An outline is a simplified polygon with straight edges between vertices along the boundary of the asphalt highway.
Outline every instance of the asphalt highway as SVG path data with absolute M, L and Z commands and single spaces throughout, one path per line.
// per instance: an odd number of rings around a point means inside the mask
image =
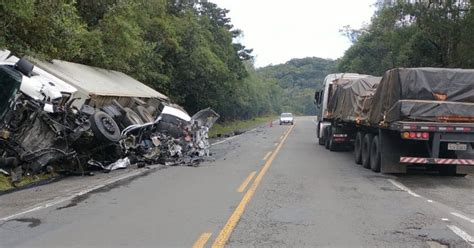
M 351 152 L 331 152 L 316 143 L 314 117 L 298 117 L 293 125 L 266 125 L 231 138 L 216 141 L 212 149 L 213 159 L 196 167 L 171 167 L 154 171 L 82 194 L 58 189 L 64 182 L 39 187 L 33 190 L 0 196 L 0 247 L 232 247 L 474 247 L 474 177 L 443 177 L 423 171 L 411 171 L 406 175 L 392 175 L 378 174 L 353 163 Z M 20 206 L 22 201 L 39 207 L 16 213 L 11 206 Z M 30 195 L 55 194 L 54 200 L 47 204 L 40 204 L 47 197 L 25 199 Z

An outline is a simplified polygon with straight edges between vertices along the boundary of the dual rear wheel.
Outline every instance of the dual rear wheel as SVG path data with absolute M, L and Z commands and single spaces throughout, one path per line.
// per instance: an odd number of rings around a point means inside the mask
M 381 162 L 381 158 L 380 141 L 378 136 L 370 133 L 357 132 L 354 147 L 354 157 L 355 163 L 360 164 L 365 168 L 370 169 L 375 172 L 380 172 Z

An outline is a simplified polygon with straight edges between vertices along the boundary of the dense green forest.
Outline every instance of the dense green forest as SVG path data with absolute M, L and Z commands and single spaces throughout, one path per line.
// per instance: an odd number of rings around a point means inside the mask
M 353 43 L 341 59 L 335 61 L 316 58 L 293 59 L 284 64 L 255 69 L 253 65 L 252 50 L 236 42 L 243 32 L 233 26 L 226 10 L 204 0 L 54 0 L 47 1 L 33 0 L 0 1 L 1 26 L 0 47 L 9 49 L 19 56 L 28 55 L 46 59 L 56 58 L 100 67 L 122 71 L 166 94 L 191 113 L 206 107 L 212 107 L 221 114 L 223 120 L 249 119 L 258 116 L 286 111 L 302 114 L 312 114 L 314 110 L 312 103 L 313 93 L 326 74 L 333 72 L 355 72 L 379 75 L 390 68 L 428 66 L 474 68 L 474 16 L 470 0 L 430 1 L 378 1 L 377 9 L 370 24 L 361 29 L 344 28 L 343 32 Z
M 345 54 L 338 64 L 338 70 L 380 75 L 386 70 L 397 67 L 449 67 L 474 68 L 474 13 L 471 0 L 449 0 L 443 1 L 423 0 L 421 1 L 379 1 L 376 12 L 372 19 L 371 24 L 364 28 L 356 30 L 345 26 L 344 33 L 354 42 L 352 46 Z
M 228 11 L 206 1 L 191 0 L 68 0 L 10 0 L 0 2 L 1 25 L 0 48 L 7 48 L 19 56 L 28 55 L 46 59 L 61 59 L 124 72 L 166 94 L 191 113 L 209 106 L 221 114 L 222 120 L 245 119 L 260 115 L 279 112 L 282 90 L 274 79 L 268 80 L 258 75 L 253 67 L 251 50 L 232 40 L 241 35 L 241 31 L 233 27 L 227 15 Z
M 284 112 L 288 111 L 298 114 L 312 115 L 316 114 L 313 102 L 314 94 L 315 90 L 320 87 L 326 75 L 335 71 L 336 61 L 313 57 L 314 58 L 293 59 L 284 64 L 269 66 L 259 69 L 258 72 L 263 77 L 277 80 L 279 86 L 284 90 L 281 99 L 281 108 Z

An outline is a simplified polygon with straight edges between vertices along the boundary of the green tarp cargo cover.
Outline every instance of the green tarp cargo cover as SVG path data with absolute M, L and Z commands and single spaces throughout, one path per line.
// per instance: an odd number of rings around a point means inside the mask
M 335 89 L 333 98 L 328 107 L 334 119 L 345 121 L 362 123 L 366 121 L 372 104 L 372 98 L 381 79 L 380 77 L 367 76 L 363 78 L 353 79 L 341 84 Z
M 442 121 L 461 122 L 470 122 L 474 121 L 474 70 L 468 69 L 424 68 L 398 68 L 387 71 L 384 75 L 376 91 L 372 101 L 373 103 L 369 115 L 369 121 L 371 125 L 387 124 L 396 121 L 427 121 L 438 122 Z

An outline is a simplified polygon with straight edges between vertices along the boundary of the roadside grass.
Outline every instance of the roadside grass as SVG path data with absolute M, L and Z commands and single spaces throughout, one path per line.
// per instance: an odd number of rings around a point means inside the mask
M 233 133 L 237 131 L 243 131 L 250 128 L 275 120 L 278 116 L 266 116 L 262 117 L 257 117 L 249 120 L 237 121 L 228 122 L 222 123 L 215 123 L 209 132 L 209 137 L 211 138 Z
M 15 188 L 22 187 L 45 180 L 50 179 L 58 175 L 56 174 L 42 173 L 40 174 L 28 176 L 23 176 L 20 182 L 15 183 L 15 185 L 12 184 L 9 176 L 3 175 L 5 174 L 0 174 L 0 192 L 8 190 Z
M 13 187 L 10 181 L 10 178 L 3 174 L 0 174 L 0 191 L 3 191 L 13 188 Z

